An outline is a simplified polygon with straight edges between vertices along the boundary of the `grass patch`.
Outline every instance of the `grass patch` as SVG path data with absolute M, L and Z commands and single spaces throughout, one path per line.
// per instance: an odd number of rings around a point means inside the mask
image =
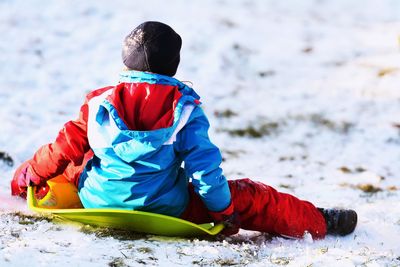
M 214 114 L 216 117 L 221 118 L 229 118 L 233 117 L 238 116 L 238 114 L 230 109 L 226 109 L 226 110 L 219 111 L 215 111 Z
M 400 68 L 390 67 L 386 67 L 388 68 L 383 68 L 378 71 L 377 76 L 379 77 L 383 77 L 390 74 L 394 73 L 400 70 Z
M 193 265 L 204 266 L 245 266 L 249 264 L 249 261 L 247 260 L 236 260 L 232 258 L 219 258 L 211 260 L 206 260 L 202 259 L 193 261 L 192 262 Z
M 85 234 L 94 234 L 96 237 L 101 238 L 112 237 L 114 238 L 122 241 L 127 240 L 137 240 L 142 239 L 146 237 L 146 235 L 130 231 L 118 229 L 99 227 L 92 226 L 88 225 L 84 225 L 80 227 L 79 231 Z
M 384 191 L 384 189 L 382 188 L 369 183 L 353 185 L 351 185 L 347 183 L 343 183 L 339 185 L 343 187 L 348 187 L 354 189 L 360 190 L 365 193 L 369 195 L 376 194 L 376 193 Z M 393 190 L 389 189 L 393 187 L 388 187 L 388 191 L 392 191 Z
M 261 138 L 265 136 L 269 136 L 278 132 L 279 128 L 279 124 L 276 122 L 268 122 L 262 124 L 258 126 L 255 126 L 251 125 L 243 128 L 235 129 L 221 129 L 216 131 L 221 132 L 225 132 L 234 137 L 242 137 L 257 138 Z
M 357 167 L 353 169 L 348 168 L 350 167 L 343 166 L 339 168 L 338 168 L 341 172 L 346 173 L 352 174 L 355 173 L 362 173 L 367 171 L 368 170 L 362 167 Z
M 360 185 L 356 185 L 355 187 L 360 190 L 364 192 L 364 193 L 368 193 L 372 194 L 383 191 L 382 188 L 375 186 L 371 184 L 358 184 Z
M 243 150 L 222 150 L 222 154 L 223 156 L 222 160 L 225 161 L 226 161 L 226 157 L 224 156 L 227 156 L 229 158 L 239 158 L 241 154 L 244 154 L 247 153 Z
M 22 225 L 31 225 L 35 223 L 36 222 L 30 221 L 20 220 L 18 223 Z
M 343 166 L 339 168 L 340 171 L 344 173 L 352 173 L 352 171 L 347 167 Z
M 322 114 L 315 113 L 313 114 L 304 115 L 290 116 L 289 119 L 292 120 L 299 121 L 308 122 L 312 123 L 315 127 L 324 129 L 332 131 L 338 133 L 342 134 L 346 134 L 350 132 L 350 130 L 354 128 L 355 125 L 353 123 L 346 121 L 334 121 L 326 117 Z
M 236 265 L 240 264 L 233 259 L 225 258 L 218 258 L 220 259 L 216 259 L 214 263 L 217 265 L 222 266 L 230 266 Z
M 395 191 L 399 190 L 399 188 L 395 186 L 390 186 L 386 189 L 389 191 Z
M 137 249 L 138 252 L 146 254 L 152 254 L 153 252 L 153 250 L 151 248 L 147 247 L 141 247 Z
M 292 124 L 292 122 L 299 123 L 310 123 L 316 128 L 324 130 L 328 130 L 336 133 L 343 134 L 347 134 L 355 127 L 354 123 L 346 121 L 334 121 L 326 117 L 322 114 L 310 114 L 308 115 L 304 115 L 290 116 L 277 121 L 265 121 L 264 119 L 260 119 L 253 123 L 251 122 L 246 126 L 239 128 L 223 128 L 217 129 L 217 132 L 224 132 L 229 134 L 230 136 L 237 137 L 262 138 L 262 137 L 275 135 L 281 132 L 284 126 Z M 236 115 L 232 111 L 228 110 L 222 112 L 217 112 L 218 116 L 228 118 Z
M 18 223 L 22 225 L 30 225 L 36 223 L 34 222 L 44 221 L 42 220 L 49 222 L 52 220 L 49 218 L 36 215 L 27 215 L 20 212 L 14 212 L 9 214 L 12 216 L 14 216 L 18 218 Z
M 277 265 L 288 265 L 292 259 L 293 258 L 283 257 L 277 257 L 276 258 L 272 258 L 271 257 L 270 262 Z
M 310 117 L 310 121 L 317 126 L 325 128 L 335 132 L 346 134 L 354 127 L 354 124 L 346 121 L 336 122 L 324 117 L 323 115 L 319 114 L 312 114 Z
M 123 258 L 117 257 L 119 258 L 116 258 L 112 259 L 112 261 L 108 263 L 108 266 L 111 267 L 124 267 L 129 265 L 126 265 Z

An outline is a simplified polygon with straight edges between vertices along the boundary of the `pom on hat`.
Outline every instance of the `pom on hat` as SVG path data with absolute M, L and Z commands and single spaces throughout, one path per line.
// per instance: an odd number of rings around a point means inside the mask
M 146 71 L 170 76 L 174 76 L 180 61 L 180 51 L 182 43 L 181 37 L 169 26 L 161 22 L 149 21 L 141 24 L 137 27 L 125 38 L 123 43 L 122 58 L 126 67 L 132 70 Z

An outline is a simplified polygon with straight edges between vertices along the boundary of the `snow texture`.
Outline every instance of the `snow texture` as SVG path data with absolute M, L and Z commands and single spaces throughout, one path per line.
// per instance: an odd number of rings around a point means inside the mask
M 333 1 L 321 0 L 288 1 L 268 0 L 121 1 L 94 1 L 0 0 L 0 126 L 0 266 L 137 266 L 146 264 L 164 266 L 216 266 L 233 265 L 268 266 L 400 266 L 400 261 L 400 41 L 400 0 Z M 307 234 L 303 239 L 293 240 L 244 231 L 230 238 L 204 239 L 175 239 L 122 233 L 85 227 L 59 225 L 33 216 L 27 209 L 24 201 L 10 197 L 9 183 L 16 167 L 31 156 L 41 145 L 52 141 L 65 121 L 76 118 L 84 96 L 91 89 L 116 84 L 121 66 L 121 41 L 134 27 L 147 20 L 156 20 L 170 24 L 183 38 L 181 63 L 176 78 L 190 82 L 201 96 L 212 126 L 211 139 L 221 148 L 224 158 L 223 169 L 229 179 L 250 177 L 310 201 L 321 207 L 342 207 L 355 209 L 359 215 L 359 225 L 354 233 L 344 238 L 331 237 L 314 242 Z

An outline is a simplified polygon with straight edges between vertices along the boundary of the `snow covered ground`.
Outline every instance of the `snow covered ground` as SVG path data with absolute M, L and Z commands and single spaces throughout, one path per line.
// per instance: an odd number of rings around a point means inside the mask
M 291 1 L 268 0 L 128 1 L 88 1 L 0 0 L 0 266 L 135 266 L 143 264 L 166 266 L 176 265 L 323 266 L 400 266 L 400 0 L 333 1 L 321 0 Z M 76 117 L 86 91 L 115 83 L 121 68 L 120 53 L 122 38 L 134 27 L 146 20 L 156 20 L 168 23 L 183 37 L 182 61 L 176 78 L 190 82 L 201 96 L 213 128 L 210 134 L 223 153 L 225 174 L 230 179 L 249 177 L 313 202 L 320 207 L 338 206 L 356 209 L 359 215 L 359 224 L 354 234 L 343 238 L 331 237 L 319 241 L 272 238 L 264 234 L 243 231 L 231 238 L 203 239 L 175 239 L 152 236 L 135 235 L 58 225 L 31 216 L 24 202 L 9 196 L 9 182 L 16 167 L 31 156 L 40 145 L 52 141 L 65 121 Z

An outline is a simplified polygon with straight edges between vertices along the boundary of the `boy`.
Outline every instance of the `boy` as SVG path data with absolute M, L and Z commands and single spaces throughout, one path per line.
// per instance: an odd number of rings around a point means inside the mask
M 224 235 L 235 234 L 240 228 L 293 237 L 302 237 L 307 230 L 314 238 L 322 238 L 327 234 L 345 235 L 354 231 L 357 221 L 357 215 L 353 210 L 318 209 L 310 203 L 277 191 L 267 185 L 247 179 L 227 181 L 220 168 L 221 156 L 219 149 L 209 141 L 208 133 L 209 123 L 200 105 L 199 97 L 193 89 L 173 78 L 180 61 L 181 38 L 171 27 L 159 22 L 145 22 L 133 30 L 124 40 L 122 58 L 127 70 L 121 73 L 119 84 L 95 90 L 87 95 L 86 101 L 81 108 L 79 119 L 66 123 L 54 143 L 43 146 L 34 155 L 32 159 L 23 164 L 16 172 L 12 181 L 12 194 L 23 196 L 29 184 L 41 185 L 51 178 L 62 174 L 71 182 L 77 185 L 81 202 L 85 208 L 111 208 L 140 210 L 180 217 L 195 223 L 222 222 L 226 225 Z

